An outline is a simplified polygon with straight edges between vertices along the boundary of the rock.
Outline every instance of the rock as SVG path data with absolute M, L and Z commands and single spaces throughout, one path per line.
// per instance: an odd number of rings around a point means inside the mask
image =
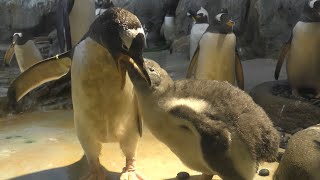
M 191 37 L 189 36 L 183 36 L 175 40 L 172 44 L 170 50 L 171 48 L 171 52 L 178 53 L 189 53 L 190 43 L 189 38 Z
M 311 104 L 308 100 L 304 99 L 303 101 L 291 98 L 291 97 L 276 95 L 273 89 L 276 87 L 284 87 L 288 86 L 288 81 L 272 81 L 270 82 L 266 82 L 261 84 L 257 86 L 251 90 L 250 94 L 255 102 L 263 108 L 269 116 L 273 122 L 275 126 L 281 127 L 285 132 L 289 133 L 298 128 L 302 128 L 304 129 L 313 125 L 320 123 L 320 107 L 315 106 Z
M 180 180 L 186 180 L 190 178 L 190 177 L 189 173 L 185 172 L 179 172 L 177 175 L 177 179 Z
M 310 127 L 304 130 L 300 131 L 293 135 L 289 141 L 288 146 L 276 171 L 274 177 L 275 180 L 281 180 L 304 179 L 320 179 L 320 173 L 319 169 L 320 161 L 320 124 Z
M 268 169 L 262 169 L 259 171 L 259 175 L 262 176 L 269 176 L 270 173 Z
M 57 1 L 59 0 L 0 0 L 0 32 L 1 36 L 0 37 L 0 41 L 9 41 L 13 33 L 19 30 L 30 30 L 35 36 L 45 32 L 54 29 L 54 14 L 56 9 Z

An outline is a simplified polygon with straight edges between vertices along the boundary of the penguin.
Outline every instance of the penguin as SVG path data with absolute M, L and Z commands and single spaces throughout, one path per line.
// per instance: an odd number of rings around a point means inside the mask
M 197 48 L 189 65 L 187 73 L 187 78 L 191 78 L 193 75 L 195 79 L 210 79 L 222 81 L 227 81 L 234 85 L 235 83 L 235 79 L 236 77 L 238 87 L 244 90 L 244 82 L 243 71 L 240 59 L 238 54 L 236 50 L 236 37 L 233 31 L 234 21 L 232 21 L 227 9 L 222 9 L 220 13 L 215 16 L 213 23 L 209 25 L 206 31 L 203 35 L 200 40 Z
M 100 15 L 109 8 L 114 7 L 114 5 L 112 1 L 110 0 L 95 0 L 95 5 L 96 9 L 95 12 L 96 16 L 99 16 Z
M 144 122 L 156 138 L 168 146 L 173 153 L 187 166 L 192 169 L 203 173 L 202 178 L 210 180 L 215 173 L 225 180 L 252 180 L 257 170 L 257 166 L 260 161 L 274 161 L 277 154 L 279 143 L 279 136 L 271 121 L 262 108 L 255 104 L 251 97 L 241 90 L 226 82 L 221 82 L 214 80 L 193 80 L 193 79 L 173 81 L 167 73 L 156 62 L 149 60 L 145 60 L 144 67 L 151 81 L 151 85 L 145 82 L 144 78 L 140 75 L 138 66 L 132 60 L 126 62 L 127 69 L 131 80 L 134 86 L 142 116 Z
M 136 158 L 137 144 L 142 132 L 142 123 L 134 89 L 123 63 L 132 59 L 139 66 L 140 70 L 141 76 L 145 77 L 147 83 L 150 84 L 150 79 L 143 67 L 144 60 L 142 56 L 145 39 L 143 28 L 137 17 L 133 14 L 121 8 L 109 8 L 93 22 L 86 34 L 78 44 L 71 50 L 36 64 L 23 73 L 13 82 L 8 91 L 8 99 L 20 100 L 27 93 L 38 86 L 53 79 L 57 79 L 67 74 L 71 63 L 71 76 L 72 98 L 74 113 L 74 120 L 76 132 L 89 164 L 89 172 L 83 179 L 104 179 L 104 173 L 99 161 L 99 157 L 102 143 L 109 142 L 119 142 L 122 150 L 126 158 L 126 163 L 121 175 L 120 179 L 140 180 L 144 178 L 136 171 Z M 37 80 L 31 81 L 27 79 L 35 76 L 36 73 L 38 75 Z
M 173 41 L 174 41 L 176 36 L 175 35 L 175 12 L 179 2 L 179 0 L 173 0 L 165 2 L 164 7 L 164 8 L 166 12 L 160 31 L 160 35 L 164 37 L 168 45 L 171 45 Z
M 90 26 L 95 19 L 96 18 L 95 13 L 95 0 L 59 0 L 58 2 L 56 14 L 57 19 L 56 20 L 56 26 L 59 44 L 60 52 L 65 52 L 65 48 L 69 51 L 74 45 L 78 43 L 88 30 Z
M 292 94 L 297 97 L 300 97 L 299 91 L 307 89 L 314 91 L 314 98 L 320 98 L 320 53 L 319 49 L 320 43 L 320 0 L 306 0 L 303 11 L 299 21 L 297 23 L 293 29 L 291 36 L 288 41 L 288 42 L 284 44 L 281 50 L 276 67 L 274 76 L 277 81 L 281 68 L 281 67 L 286 57 L 287 57 L 287 63 L 286 65 L 288 81 L 292 89 Z
M 320 180 L 320 170 L 319 172 L 320 164 L 320 124 L 312 126 L 304 130 L 298 132 L 291 137 L 288 143 L 286 150 L 274 175 L 273 179 L 276 180 L 293 180 L 291 179 Z
M 35 43 L 46 42 L 52 43 L 51 39 L 47 37 L 39 37 L 33 38 L 31 34 L 26 32 L 22 32 L 18 33 L 14 33 L 12 43 L 9 47 L 4 57 L 4 64 L 8 67 L 15 53 L 16 57 L 20 71 L 23 72 L 31 66 L 43 60 L 43 58 L 39 50 L 36 46 Z
M 190 54 L 189 52 L 190 58 L 190 62 L 196 49 L 202 36 L 205 32 L 209 25 L 209 16 L 207 10 L 202 7 L 196 12 L 198 13 L 195 14 L 191 11 L 190 10 L 187 14 L 187 16 L 192 18 L 193 19 L 193 23 L 190 34 Z

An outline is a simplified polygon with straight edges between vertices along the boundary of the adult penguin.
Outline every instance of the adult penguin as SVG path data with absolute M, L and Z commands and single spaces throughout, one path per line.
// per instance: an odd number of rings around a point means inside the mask
M 36 43 L 45 42 L 50 42 L 51 40 L 50 38 L 46 37 L 39 37 L 33 38 L 33 37 L 30 33 L 26 32 L 18 32 L 20 33 L 15 33 L 13 34 L 12 43 L 9 47 L 4 57 L 4 64 L 8 66 L 13 58 L 14 54 L 15 54 L 18 65 L 21 72 L 23 72 L 30 67 L 35 64 L 43 60 L 41 53 L 37 47 L 36 48 Z
M 95 18 L 95 0 L 59 0 L 56 13 L 57 20 L 56 21 L 57 34 L 61 53 L 62 52 L 65 52 L 65 47 L 67 45 L 66 50 L 70 50 L 75 44 L 77 44 L 88 30 L 91 24 Z
M 187 14 L 187 16 L 192 18 L 194 22 L 194 23 L 192 26 L 190 34 L 190 51 L 189 56 L 190 54 L 190 60 L 191 60 L 196 49 L 202 36 L 205 32 L 209 25 L 209 16 L 207 10 L 202 7 L 196 12 L 198 13 L 195 14 L 191 11 L 190 10 Z
M 144 31 L 140 22 L 136 16 L 126 10 L 119 8 L 110 8 L 101 15 L 94 21 L 89 30 L 79 43 L 75 46 L 73 50 L 41 62 L 31 67 L 17 78 L 12 84 L 8 91 L 8 95 L 9 99 L 19 100 L 28 92 L 43 83 L 64 76 L 69 70 L 72 58 L 71 76 L 72 90 L 72 97 L 74 112 L 74 118 L 77 135 L 84 151 L 89 164 L 89 173 L 83 178 L 88 179 L 104 179 L 104 173 L 99 161 L 99 157 L 101 149 L 101 143 L 106 142 L 119 142 L 122 150 L 126 158 L 126 164 L 120 179 L 139 180 L 144 179 L 137 173 L 135 164 L 136 158 L 137 143 L 142 133 L 142 122 L 140 117 L 136 98 L 132 83 L 128 77 L 122 62 L 133 60 L 137 64 L 142 76 L 150 83 L 148 75 L 143 68 L 143 59 L 142 55 L 145 39 Z M 36 79 L 32 78 L 36 75 L 38 75 Z
M 233 31 L 233 27 L 235 24 L 231 19 L 227 9 L 223 9 L 219 14 L 215 16 L 213 23 L 214 24 L 210 24 L 206 31 L 203 35 L 200 40 L 197 48 L 190 63 L 187 73 L 187 78 L 191 78 L 194 74 L 194 79 L 205 79 L 223 81 L 227 81 L 232 84 L 235 84 L 235 78 L 236 78 L 238 87 L 244 90 L 244 82 L 243 71 L 240 59 L 237 53 L 236 48 L 236 37 Z
M 287 57 L 287 74 L 289 83 L 292 89 L 292 94 L 295 96 L 299 96 L 299 91 L 307 89 L 313 91 L 315 98 L 320 98 L 320 53 L 319 49 L 320 45 L 320 0 L 306 0 L 303 11 L 299 21 L 298 21 L 293 30 L 290 38 L 288 42 L 282 47 L 281 51 L 276 68 L 275 73 L 275 79 L 278 79 L 281 67 L 286 57 Z

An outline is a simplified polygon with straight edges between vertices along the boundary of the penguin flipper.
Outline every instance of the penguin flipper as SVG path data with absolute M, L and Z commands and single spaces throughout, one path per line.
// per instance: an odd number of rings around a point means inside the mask
M 10 66 L 9 65 L 13 57 L 14 53 L 14 46 L 16 46 L 12 43 L 8 49 L 5 54 L 4 59 L 3 61 L 6 66 Z
M 198 60 L 199 52 L 199 44 L 198 46 L 189 65 L 187 72 L 186 78 L 191 78 L 193 72 L 197 61 Z
M 274 77 L 277 81 L 278 80 L 282 65 L 286 57 L 289 50 L 290 50 L 292 38 L 292 34 L 291 33 L 290 39 L 282 46 L 276 67 Z
M 235 59 L 235 67 L 236 65 L 235 69 L 236 75 L 237 84 L 240 89 L 244 90 L 244 78 L 243 67 L 241 63 L 240 57 L 237 51 L 236 50 Z
M 71 51 L 61 54 L 55 56 L 47 59 L 35 64 L 29 68 L 17 77 L 11 84 L 7 92 L 7 96 L 10 102 L 17 102 L 30 91 L 47 82 L 59 79 L 68 73 L 71 66 L 71 60 L 70 55 Z

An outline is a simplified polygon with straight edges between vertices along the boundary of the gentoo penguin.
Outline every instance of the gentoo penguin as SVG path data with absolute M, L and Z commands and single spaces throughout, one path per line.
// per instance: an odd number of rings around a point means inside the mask
M 90 26 L 95 19 L 95 0 L 59 0 L 56 14 L 57 16 L 56 25 L 59 43 L 61 53 L 65 51 L 65 45 L 67 46 L 67 50 L 69 50 L 76 44 L 77 44 L 88 30 Z
M 110 0 L 95 0 L 95 4 L 96 8 L 95 12 L 96 16 L 99 16 L 100 15 L 109 8 L 114 7 L 114 5 L 112 1 Z
M 236 51 L 236 37 L 233 31 L 233 27 L 235 23 L 232 21 L 227 9 L 223 9 L 219 14 L 215 16 L 213 23 L 214 24 L 210 24 L 206 31 L 203 35 L 200 40 L 197 48 L 190 63 L 187 74 L 187 79 L 194 75 L 194 79 L 206 79 L 222 81 L 227 81 L 232 84 L 235 84 L 235 76 L 237 80 L 237 84 L 239 88 L 244 89 L 244 84 L 243 71 L 240 59 Z
M 136 171 L 135 165 L 137 144 L 142 132 L 142 122 L 139 115 L 136 97 L 132 84 L 122 64 L 132 58 L 140 69 L 141 74 L 149 84 L 150 80 L 147 73 L 143 68 L 143 59 L 142 55 L 145 39 L 144 31 L 140 22 L 135 15 L 121 8 L 109 8 L 93 22 L 89 30 L 79 43 L 75 46 L 73 50 L 41 62 L 31 67 L 15 80 L 8 91 L 8 97 L 18 99 L 31 90 L 40 84 L 62 76 L 66 74 L 72 58 L 71 73 L 72 99 L 73 103 L 75 126 L 78 138 L 84 151 L 89 164 L 90 170 L 85 179 L 104 179 L 104 173 L 99 161 L 99 157 L 101 149 L 101 143 L 106 142 L 120 142 L 120 146 L 126 158 L 126 165 L 123 171 L 120 179 L 140 180 L 143 179 Z M 30 82 L 25 79 L 37 73 L 46 77 L 40 80 Z M 50 72 L 42 72 L 41 68 L 45 70 L 50 69 Z M 53 66 L 54 64 L 56 68 L 49 68 Z M 50 78 L 48 74 L 52 75 Z
M 278 79 L 282 64 L 287 55 L 287 74 L 289 83 L 292 89 L 292 94 L 295 96 L 299 96 L 299 90 L 309 89 L 313 90 L 316 98 L 320 98 L 320 53 L 319 49 L 320 45 L 320 0 L 306 0 L 304 8 L 302 15 L 292 31 L 292 34 L 289 40 L 282 48 L 278 61 L 275 72 L 275 79 Z
M 255 104 L 251 97 L 241 90 L 226 82 L 221 82 L 213 80 L 185 80 L 173 81 L 165 70 L 161 69 L 159 65 L 153 61 L 145 60 L 145 68 L 151 80 L 151 86 L 145 82 L 144 78 L 139 73 L 139 67 L 133 61 L 127 62 L 129 76 L 134 86 L 141 109 L 142 118 L 151 131 L 158 139 L 169 147 L 173 153 L 177 155 L 184 164 L 190 168 L 203 173 L 203 178 L 211 179 L 213 174 L 218 174 L 223 180 L 248 180 L 252 179 L 256 172 L 259 161 L 273 161 L 277 154 L 279 142 L 279 136 L 272 123 L 267 115 L 262 108 Z
M 192 11 L 188 11 L 187 16 L 192 18 L 193 20 L 193 25 L 191 29 L 190 36 L 190 60 L 191 60 L 196 49 L 202 36 L 205 32 L 209 25 L 209 16 L 207 10 L 202 7 L 199 9 L 195 15 Z
M 274 175 L 274 180 L 295 180 L 293 179 L 302 180 L 320 180 L 320 124 L 313 126 L 306 129 L 298 132 L 291 137 L 289 141 L 288 145 L 279 165 Z
M 166 12 L 163 23 L 160 30 L 160 35 L 164 37 L 168 45 L 172 44 L 176 37 L 175 34 L 175 12 L 179 2 L 179 0 L 173 0 L 165 2 L 164 7 L 164 8 Z
M 39 50 L 34 43 L 38 43 L 43 41 L 48 42 L 50 42 L 50 39 L 46 37 L 41 37 L 33 38 L 31 34 L 26 32 L 23 32 L 19 33 L 14 33 L 12 43 L 8 49 L 4 57 L 4 63 L 5 65 L 9 65 L 15 53 L 17 61 L 21 72 L 25 71 L 27 69 L 34 64 L 43 60 L 43 58 Z

